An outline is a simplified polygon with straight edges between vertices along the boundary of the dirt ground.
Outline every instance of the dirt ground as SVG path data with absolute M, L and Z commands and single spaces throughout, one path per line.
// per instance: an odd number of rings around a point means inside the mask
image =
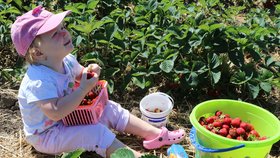
M 27 158 L 52 158 L 60 156 L 55 156 L 43 154 L 36 152 L 32 146 L 28 145 L 25 140 L 22 128 L 22 124 L 21 120 L 20 113 L 17 103 L 16 96 L 17 91 L 8 89 L 0 89 L 0 158 L 16 158 L 20 157 Z M 180 127 L 185 129 L 189 134 L 189 131 L 192 126 L 190 123 L 188 118 L 190 113 L 193 105 L 186 101 L 179 104 L 185 104 L 186 109 L 181 109 L 176 105 L 170 116 L 170 122 L 168 125 L 168 129 L 176 129 Z M 130 136 L 125 134 L 121 134 L 117 133 L 117 137 L 122 141 L 129 145 L 132 148 L 136 150 L 156 155 L 159 157 L 166 157 L 166 152 L 168 147 L 164 147 L 158 150 L 148 151 L 143 148 L 141 139 L 134 136 Z M 130 99 L 131 96 L 124 95 L 120 97 L 118 96 L 114 96 L 113 100 L 122 100 L 118 102 L 128 109 L 134 114 L 139 117 L 141 116 L 138 106 L 139 102 L 141 98 L 134 96 L 136 98 L 134 100 Z M 185 140 L 180 144 L 184 147 L 190 158 L 194 158 L 195 152 L 195 148 L 191 145 L 188 135 Z M 273 145 L 270 154 L 267 158 L 280 158 L 280 141 Z M 280 105 L 278 101 L 274 99 L 274 105 L 278 107 L 274 109 L 273 113 L 280 118 Z M 84 158 L 94 157 L 95 158 L 101 158 L 93 152 L 84 152 L 81 157 Z

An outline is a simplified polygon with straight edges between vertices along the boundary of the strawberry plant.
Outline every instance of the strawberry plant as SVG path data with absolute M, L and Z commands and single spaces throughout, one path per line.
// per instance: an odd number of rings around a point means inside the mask
M 273 9 L 268 9 L 268 7 L 260 8 L 257 4 L 238 0 L 229 2 L 221 0 L 214 0 L 208 1 L 202 0 L 185 2 L 177 0 L 170 1 L 166 0 L 154 0 L 120 1 L 116 0 L 106 1 L 93 0 L 73 1 L 53 1 L 33 2 L 30 6 L 27 1 L 18 1 L 1 2 L 1 13 L 0 42 L 5 49 L 10 50 L 11 41 L 8 35 L 10 24 L 20 12 L 24 12 L 40 4 L 51 11 L 58 12 L 65 10 L 72 10 L 72 14 L 65 18 L 67 26 L 73 36 L 73 42 L 76 48 L 73 52 L 78 58 L 80 62 L 84 65 L 94 62 L 103 67 L 101 77 L 109 82 L 108 88 L 110 93 L 116 90 L 128 90 L 138 87 L 145 90 L 154 86 L 161 86 L 173 92 L 183 92 L 179 94 L 188 94 L 193 91 L 196 95 L 205 93 L 212 97 L 218 98 L 225 94 L 235 98 L 255 98 L 269 95 L 274 86 L 278 86 L 280 62 L 273 57 L 279 48 L 279 24 L 280 5 L 273 1 Z

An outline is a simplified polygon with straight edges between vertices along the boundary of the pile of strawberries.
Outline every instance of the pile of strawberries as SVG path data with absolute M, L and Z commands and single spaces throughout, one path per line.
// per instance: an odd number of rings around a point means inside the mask
M 81 102 L 80 105 L 81 106 L 91 105 L 92 104 L 94 99 L 99 95 L 97 94 L 92 90 L 91 91 L 87 93 L 87 94 Z
M 264 140 L 267 138 L 264 136 L 260 136 L 259 134 L 250 123 L 243 122 L 239 117 L 233 118 L 231 118 L 229 114 L 223 114 L 223 112 L 218 110 L 219 111 L 216 111 L 214 116 L 210 116 L 206 118 L 204 117 L 200 117 L 199 122 L 200 124 L 210 131 L 216 134 L 232 139 L 240 140 L 245 141 L 249 141 Z
M 87 94 L 82 101 L 81 100 L 80 106 L 90 105 L 94 102 L 93 101 L 98 95 L 99 94 L 95 93 L 94 89 L 89 92 Z M 89 79 L 93 77 L 94 77 L 95 73 L 93 72 L 88 71 L 87 74 L 87 79 Z M 100 88 L 99 86 L 98 88 Z

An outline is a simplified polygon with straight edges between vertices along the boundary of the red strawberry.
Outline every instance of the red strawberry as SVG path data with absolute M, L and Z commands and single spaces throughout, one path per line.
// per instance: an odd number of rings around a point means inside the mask
M 263 136 L 258 139 L 259 140 L 266 140 L 267 139 L 266 136 Z
M 227 136 L 228 132 L 226 128 L 223 128 L 219 130 L 219 134 L 223 136 Z
M 230 125 L 231 124 L 231 120 L 233 119 L 227 117 L 225 118 L 224 119 L 224 124 Z
M 232 119 L 231 121 L 231 125 L 235 127 L 239 127 L 241 122 L 241 119 L 237 117 L 237 118 Z
M 224 128 L 228 130 L 230 129 L 230 126 L 226 124 L 224 124 L 223 123 L 222 128 Z
M 215 128 L 214 128 L 210 131 L 213 133 L 218 134 L 218 130 Z
M 239 136 L 235 139 L 242 141 L 244 140 L 242 136 Z
M 223 112 L 219 110 L 215 112 L 215 116 L 220 116 L 222 113 Z
M 241 122 L 240 125 L 240 127 L 244 129 L 245 131 L 249 131 L 250 129 L 250 128 L 247 123 L 243 122 Z
M 206 122 L 209 124 L 214 122 L 214 117 L 208 117 L 207 119 L 206 117 Z
M 87 79 L 92 79 L 90 78 L 94 77 L 94 73 L 92 72 L 87 72 Z
M 213 122 L 213 126 L 216 127 L 222 127 L 222 122 L 216 121 L 217 122 Z
M 96 98 L 95 97 L 94 93 L 91 91 L 88 93 L 88 96 L 92 99 Z
M 248 123 L 247 124 L 248 128 L 249 126 L 249 131 L 255 130 L 254 129 L 253 125 L 252 125 Z
M 242 128 L 240 127 L 236 129 L 237 134 L 240 135 L 244 135 L 245 134 L 245 130 Z
M 89 99 L 88 98 L 87 105 L 91 105 L 92 103 L 93 102 Z
M 87 105 L 87 99 L 83 99 L 80 104 L 81 105 Z
M 226 137 L 232 139 L 232 137 L 229 133 Z
M 228 114 L 224 114 L 225 119 L 226 118 L 230 118 L 230 115 Z
M 232 138 L 234 138 L 238 135 L 237 134 L 236 128 L 230 128 L 229 131 L 229 136 L 230 134 Z
M 250 135 L 251 134 L 257 137 L 260 137 L 259 133 L 255 130 L 251 130 L 253 131 L 250 131 Z
M 199 122 L 202 126 L 206 124 L 207 124 L 205 117 L 200 117 Z

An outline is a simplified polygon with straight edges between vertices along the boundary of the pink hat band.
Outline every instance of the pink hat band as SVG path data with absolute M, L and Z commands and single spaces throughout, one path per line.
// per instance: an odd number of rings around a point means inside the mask
M 28 49 L 35 38 L 37 36 L 52 30 L 58 26 L 63 20 L 65 16 L 71 13 L 71 11 L 66 11 L 58 14 L 54 14 L 50 12 L 41 7 L 43 6 L 39 6 L 34 9 L 18 17 L 16 21 L 12 24 L 11 31 L 11 37 L 14 45 L 19 55 L 24 56 L 25 56 Z

